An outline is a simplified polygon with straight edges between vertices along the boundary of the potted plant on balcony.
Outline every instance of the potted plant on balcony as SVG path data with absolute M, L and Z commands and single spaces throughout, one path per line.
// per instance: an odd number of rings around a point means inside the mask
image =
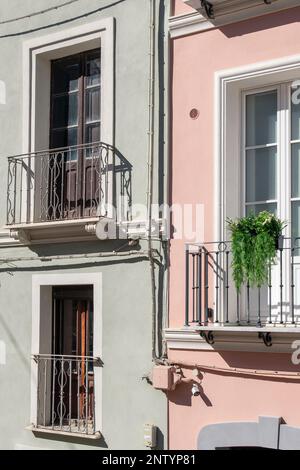
M 253 213 L 245 217 L 235 220 L 227 219 L 228 226 L 231 233 L 232 249 L 232 261 L 233 277 L 237 290 L 240 291 L 241 286 L 246 283 L 253 287 L 259 287 L 264 285 L 268 279 L 268 269 L 270 265 L 276 261 L 276 252 L 282 242 L 282 232 L 286 224 L 274 215 L 265 210 L 256 215 Z

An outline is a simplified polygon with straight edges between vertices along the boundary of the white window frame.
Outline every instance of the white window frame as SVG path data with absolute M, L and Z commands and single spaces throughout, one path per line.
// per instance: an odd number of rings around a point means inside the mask
M 31 351 L 32 357 L 39 354 L 47 354 L 51 353 L 51 341 L 52 299 L 52 288 L 55 286 L 80 285 L 93 285 L 93 304 L 94 308 L 93 329 L 93 356 L 102 359 L 102 273 L 65 273 L 63 274 L 45 274 L 32 276 L 32 332 Z M 102 432 L 102 367 L 94 367 L 95 411 L 95 428 L 96 432 Z M 37 420 L 37 383 L 38 365 L 32 358 L 31 373 L 31 406 L 30 421 L 31 425 L 36 426 Z
M 277 199 L 267 201 L 270 203 L 275 201 L 278 207 L 279 201 L 279 195 L 280 175 L 279 168 L 280 138 L 280 114 L 278 111 L 281 101 L 280 86 L 275 85 L 270 87 L 268 86 L 261 88 L 256 88 L 248 90 L 242 92 L 242 113 L 241 120 L 242 124 L 241 155 L 242 160 L 241 169 L 241 186 L 242 192 L 240 213 L 242 216 L 246 215 L 246 154 L 249 149 L 246 145 L 246 102 L 247 96 L 253 95 L 265 92 L 276 90 L 277 92 L 277 144 L 276 142 L 277 150 L 277 172 L 276 170 L 277 178 L 276 184 L 277 186 Z M 258 204 L 259 200 L 255 203 Z
M 114 141 L 114 37 L 115 21 L 112 16 L 98 21 L 86 23 L 82 25 L 25 41 L 23 45 L 23 107 L 22 152 L 25 154 L 40 150 L 46 150 L 49 146 L 48 138 L 49 134 L 51 60 L 94 48 L 101 47 L 101 114 L 100 118 L 101 124 L 101 140 L 107 144 L 113 145 Z M 22 206 L 22 220 L 26 220 L 27 201 L 25 196 Z M 108 201 L 112 201 L 112 175 L 109 175 L 108 187 L 111 192 L 108 196 Z M 30 203 L 34 204 L 33 194 Z
M 233 69 L 219 71 L 215 73 L 214 116 L 214 186 L 215 190 L 214 197 L 214 236 L 216 240 L 225 240 L 227 237 L 225 220 L 227 216 L 235 216 L 241 212 L 243 204 L 243 181 L 241 177 L 243 173 L 243 162 L 241 156 L 243 133 L 243 94 L 247 91 L 266 88 L 273 88 L 283 83 L 292 82 L 300 78 L 300 56 L 297 55 L 249 65 Z M 285 128 L 286 135 L 288 135 L 287 127 L 289 124 L 286 111 L 288 103 L 279 114 Z M 278 187 L 278 195 L 288 188 Z M 283 138 L 279 135 L 279 140 L 282 146 Z M 290 150 L 279 149 L 280 152 Z M 287 169 L 281 167 L 281 172 Z M 288 155 L 286 161 L 290 161 Z M 284 177 L 286 182 L 288 177 Z

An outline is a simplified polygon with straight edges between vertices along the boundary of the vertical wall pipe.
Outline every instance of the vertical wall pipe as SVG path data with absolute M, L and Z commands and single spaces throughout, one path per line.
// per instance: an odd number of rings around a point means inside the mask
M 150 268 L 151 283 L 152 311 L 152 358 L 153 362 L 158 363 L 162 362 L 157 355 L 156 347 L 157 337 L 157 317 L 156 294 L 155 269 L 155 263 L 153 255 L 152 240 L 151 227 L 152 229 L 152 214 L 153 192 L 153 177 L 154 155 L 154 117 L 155 95 L 155 45 L 156 23 L 155 19 L 156 11 L 156 0 L 149 0 L 149 75 L 148 98 L 148 155 L 147 159 L 148 171 L 147 207 L 148 227 L 148 234 L 147 238 L 148 242 L 148 248 Z

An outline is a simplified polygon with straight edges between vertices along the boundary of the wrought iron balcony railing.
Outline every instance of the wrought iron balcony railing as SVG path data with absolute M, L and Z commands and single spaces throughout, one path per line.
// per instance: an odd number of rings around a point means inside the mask
M 232 276 L 232 255 L 230 242 L 219 242 L 207 243 L 200 246 L 190 245 L 186 246 L 185 305 L 185 326 L 200 326 L 204 327 L 219 326 L 253 326 L 257 327 L 272 326 L 300 326 L 300 239 L 283 238 L 277 252 L 277 262 L 273 265 L 268 266 L 268 280 L 266 284 L 260 287 L 253 287 L 246 285 L 237 292 Z
M 92 218 L 100 216 L 107 216 L 107 210 L 108 204 L 113 204 L 118 189 L 120 195 L 127 196 L 129 203 L 131 198 L 131 165 L 111 146 L 100 142 L 49 150 L 8 157 L 7 215 L 7 225 L 13 225 L 59 221 Z
M 76 434 L 95 435 L 96 431 L 95 424 L 95 398 L 94 367 L 101 364 L 99 358 L 84 356 L 42 355 L 35 355 L 34 359 L 37 363 L 37 421 L 35 425 L 35 429 L 42 429 L 50 431 Z

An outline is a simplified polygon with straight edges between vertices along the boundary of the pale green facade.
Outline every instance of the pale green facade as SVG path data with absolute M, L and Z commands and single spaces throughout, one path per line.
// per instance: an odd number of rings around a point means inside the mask
M 95 255 L 106 252 L 137 250 L 137 247 L 122 247 L 127 241 L 101 241 L 92 236 L 90 241 L 38 243 L 28 245 L 9 237 L 9 230 L 5 228 L 7 196 L 7 156 L 24 152 L 24 131 L 26 118 L 24 92 L 24 47 L 26 41 L 97 21 L 114 18 L 114 103 L 113 123 L 114 145 L 132 166 L 132 203 L 146 204 L 147 188 L 149 41 L 149 0 L 80 0 L 65 5 L 65 0 L 29 1 L 13 0 L 0 6 L 1 20 L 18 17 L 58 5 L 60 8 L 14 22 L 0 25 L 0 198 L 1 240 L 0 257 L 2 262 L 0 269 L 0 339 L 1 343 L 0 378 L 0 449 L 34 448 L 55 449 L 144 449 L 143 429 L 146 422 L 158 427 L 158 448 L 167 448 L 167 404 L 165 395 L 151 386 L 146 379 L 152 368 L 152 296 L 149 261 L 147 257 L 147 240 L 141 240 L 138 249 L 146 255 L 130 254 L 121 257 L 113 255 L 101 258 Z M 26 428 L 30 423 L 32 392 L 31 379 L 32 357 L 32 316 L 34 301 L 32 292 L 33 276 L 56 274 L 102 273 L 101 303 L 102 339 L 102 428 L 100 441 L 59 435 L 35 434 Z M 167 66 L 167 38 L 164 34 L 169 1 L 157 0 L 156 17 L 155 98 L 154 179 L 154 202 L 164 203 L 166 195 L 167 157 L 166 95 L 164 91 Z M 166 248 L 164 242 L 155 241 L 154 246 L 161 255 L 155 269 L 158 325 L 163 327 L 166 315 Z M 5 261 L 5 259 L 38 256 L 36 261 Z M 42 261 L 38 257 L 64 255 L 65 259 Z M 96 257 L 68 259 L 69 255 L 87 253 Z M 59 237 L 60 226 L 56 229 Z

